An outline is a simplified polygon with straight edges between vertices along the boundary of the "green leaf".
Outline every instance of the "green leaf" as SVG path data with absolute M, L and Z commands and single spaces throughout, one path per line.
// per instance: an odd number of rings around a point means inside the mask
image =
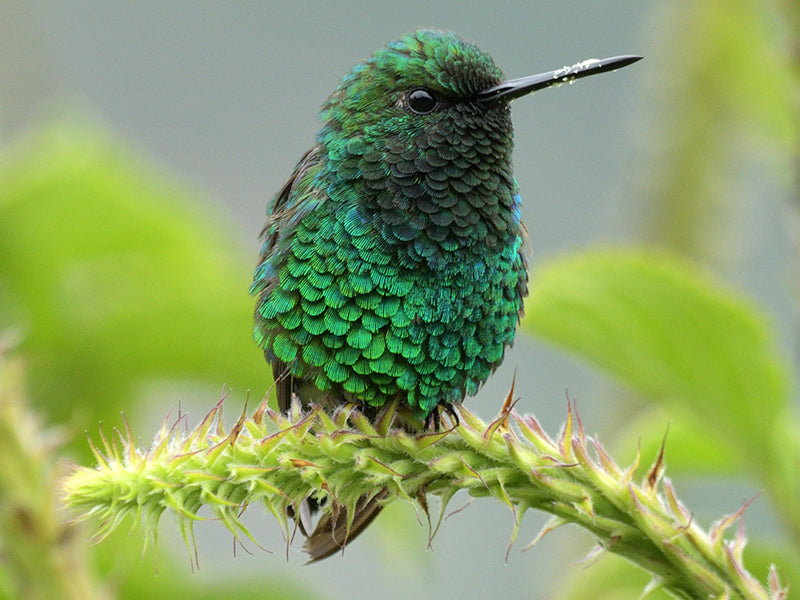
M 260 397 L 270 380 L 261 355 L 251 338 L 253 302 L 248 293 L 254 258 L 242 250 L 219 215 L 214 215 L 197 195 L 167 179 L 162 172 L 140 160 L 96 127 L 72 126 L 58 122 L 17 144 L 0 164 L 0 328 L 15 327 L 21 332 L 22 350 L 28 360 L 32 393 L 39 406 L 46 405 L 51 420 L 61 422 L 70 419 L 78 431 L 102 418 L 117 418 L 122 405 L 129 411 L 141 385 L 161 379 L 198 381 L 220 389 L 227 384 L 241 399 L 250 388 Z
M 693 419 L 691 412 L 675 411 L 667 411 L 662 407 L 655 405 L 649 410 L 645 410 L 618 427 L 616 442 L 612 448 L 623 463 L 635 460 L 628 442 L 631 438 L 641 440 L 637 449 L 641 457 L 639 468 L 640 475 L 644 476 L 652 463 L 659 454 L 662 444 L 665 444 L 666 458 L 671 476 L 684 475 L 741 476 L 742 466 L 737 454 L 725 441 L 715 436 L 709 436 L 699 422 Z
M 662 589 L 655 589 L 646 595 L 642 592 L 652 580 L 650 575 L 620 557 L 607 553 L 599 554 L 588 558 L 587 565 L 575 565 L 563 579 L 563 584 L 556 597 L 560 600 L 582 600 L 588 598 L 595 600 L 657 600 L 668 600 L 675 597 Z M 598 559 L 602 561 L 598 564 L 594 564 Z
M 768 472 L 774 447 L 771 442 L 777 423 L 787 409 L 788 388 L 787 377 L 763 318 L 756 310 L 687 263 L 666 255 L 638 250 L 596 249 L 552 263 L 534 278 L 533 292 L 526 306 L 525 328 L 541 337 L 583 357 L 656 401 L 675 402 L 695 416 L 706 436 L 718 436 L 756 473 Z

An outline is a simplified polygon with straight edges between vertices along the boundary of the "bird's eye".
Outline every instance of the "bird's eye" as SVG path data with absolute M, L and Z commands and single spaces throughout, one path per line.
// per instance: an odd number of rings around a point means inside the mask
M 417 88 L 407 93 L 407 103 L 412 112 L 419 114 L 427 114 L 434 110 L 437 104 L 437 98 L 430 90 L 422 88 Z

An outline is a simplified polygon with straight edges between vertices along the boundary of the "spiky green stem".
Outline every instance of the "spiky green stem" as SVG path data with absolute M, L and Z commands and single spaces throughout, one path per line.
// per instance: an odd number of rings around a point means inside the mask
M 363 495 L 388 490 L 387 503 L 400 497 L 418 503 L 427 511 L 426 495 L 440 496 L 443 506 L 460 488 L 477 497 L 492 496 L 510 507 L 514 517 L 513 543 L 524 511 L 535 507 L 554 516 L 541 535 L 565 523 L 574 523 L 594 533 L 602 550 L 622 555 L 653 574 L 652 587 L 661 587 L 681 598 L 708 598 L 779 599 L 785 594 L 773 568 L 767 587 L 760 584 L 744 569 L 742 555 L 745 539 L 741 525 L 733 536 L 724 536 L 742 511 L 721 520 L 708 532 L 702 530 L 676 496 L 670 481 L 663 478 L 663 456 L 659 456 L 640 485 L 633 481 L 639 461 L 626 470 L 618 467 L 597 440 L 585 435 L 579 419 L 570 411 L 558 439 L 551 439 L 532 416 L 521 416 L 506 407 L 497 419 L 487 424 L 462 407 L 458 409 L 460 424 L 436 433 L 412 434 L 392 427 L 393 415 L 389 410 L 374 424 L 348 405 L 330 415 L 319 409 L 303 414 L 298 408 L 286 417 L 261 406 L 249 419 L 243 415 L 230 431 L 222 425 L 220 402 L 191 433 L 183 430 L 181 417 L 170 427 L 164 426 L 147 452 L 136 449 L 130 430 L 95 450 L 97 468 L 77 467 L 62 485 L 66 502 L 84 517 L 99 517 L 101 538 L 132 513 L 154 538 L 161 513 L 170 509 L 176 516 L 188 545 L 193 547 L 193 526 L 203 505 L 236 535 L 253 539 L 239 517 L 249 504 L 263 503 L 289 531 L 286 507 L 299 505 L 308 495 L 329 496 L 349 508 Z

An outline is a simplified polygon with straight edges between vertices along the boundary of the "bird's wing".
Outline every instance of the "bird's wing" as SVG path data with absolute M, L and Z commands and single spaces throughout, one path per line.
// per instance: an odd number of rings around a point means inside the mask
M 263 242 L 259 264 L 256 269 L 250 292 L 261 299 L 266 298 L 279 282 L 279 273 L 285 261 L 294 230 L 306 215 L 315 210 L 325 199 L 324 195 L 315 185 L 315 178 L 321 167 L 321 153 L 318 145 L 303 155 L 291 176 L 271 202 L 268 211 L 266 222 L 260 236 Z M 289 408 L 294 388 L 294 379 L 289 375 L 286 363 L 266 353 L 273 370 L 279 410 L 285 413 Z M 255 320 L 258 324 L 259 316 L 257 311 Z
M 263 241 L 261 253 L 261 265 L 281 258 L 281 251 L 291 238 L 292 234 L 298 223 L 324 200 L 324 195 L 315 185 L 315 178 L 321 168 L 321 151 L 319 146 L 315 146 L 302 156 L 293 173 L 273 199 L 268 208 L 266 222 L 260 236 Z M 255 285 L 261 279 L 257 271 Z

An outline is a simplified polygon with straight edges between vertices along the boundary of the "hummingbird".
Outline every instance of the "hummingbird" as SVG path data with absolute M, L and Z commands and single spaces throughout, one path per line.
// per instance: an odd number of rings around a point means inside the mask
M 512 170 L 513 132 L 509 102 L 541 89 L 630 65 L 642 57 L 629 55 L 585 62 L 542 74 L 506 80 L 490 55 L 451 31 L 419 30 L 387 44 L 346 74 L 318 114 L 322 125 L 314 146 L 301 157 L 292 174 L 268 206 L 260 256 L 250 290 L 256 299 L 254 338 L 273 370 L 279 410 L 287 412 L 294 397 L 304 405 L 357 403 L 368 416 L 396 401 L 413 429 L 439 428 L 440 409 L 448 410 L 476 392 L 503 360 L 505 349 L 512 345 L 528 291 L 526 230 L 521 219 L 521 198 Z M 313 561 L 328 557 L 357 536 L 381 512 L 383 493 L 362 497 L 351 520 L 336 517 L 340 507 L 332 506 L 309 535 L 309 513 L 319 506 L 312 497 L 294 516 L 307 539 L 305 547 Z

